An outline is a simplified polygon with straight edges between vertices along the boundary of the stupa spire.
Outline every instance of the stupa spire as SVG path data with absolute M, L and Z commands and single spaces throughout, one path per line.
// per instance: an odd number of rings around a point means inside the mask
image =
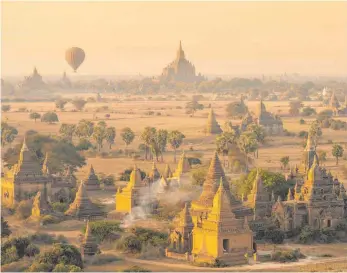
M 217 151 L 215 151 L 214 155 L 211 160 L 207 175 L 203 185 L 203 190 L 198 200 L 194 202 L 200 205 L 205 206 L 212 206 L 214 196 L 218 189 L 221 180 L 223 182 L 224 186 L 224 187 L 227 191 L 227 193 L 232 202 L 234 202 L 235 198 L 231 195 L 229 185 L 227 181 L 220 161 L 218 155 Z
M 183 50 L 181 41 L 180 39 L 179 46 L 177 53 L 177 61 L 183 59 L 185 59 L 185 55 Z
M 206 130 L 206 134 L 219 134 L 223 131 L 222 130 L 216 119 L 214 112 L 212 107 L 211 106 L 207 121 Z

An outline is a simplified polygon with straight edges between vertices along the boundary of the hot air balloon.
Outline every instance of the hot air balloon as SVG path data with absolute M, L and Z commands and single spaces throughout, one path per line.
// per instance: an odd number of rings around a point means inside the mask
M 67 49 L 65 53 L 65 58 L 67 62 L 74 70 L 75 73 L 78 68 L 83 62 L 85 58 L 85 53 L 83 49 L 77 47 L 73 47 L 68 49 Z

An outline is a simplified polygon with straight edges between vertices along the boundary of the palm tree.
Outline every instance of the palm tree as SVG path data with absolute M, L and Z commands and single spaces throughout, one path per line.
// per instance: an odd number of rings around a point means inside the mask
M 147 156 L 155 135 L 156 133 L 156 128 L 152 127 L 145 127 L 145 128 L 141 135 L 141 139 L 144 143 L 146 147 L 145 152 L 145 160 L 147 160 Z
M 173 149 L 174 149 L 174 161 L 176 164 L 176 154 L 177 150 L 181 145 L 183 142 L 184 137 L 185 139 L 185 135 L 183 135 L 180 131 L 176 130 L 172 131 L 170 131 L 168 135 L 168 141 Z

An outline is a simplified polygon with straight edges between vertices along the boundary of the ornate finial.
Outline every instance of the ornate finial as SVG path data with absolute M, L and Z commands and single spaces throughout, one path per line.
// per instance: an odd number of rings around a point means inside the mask
M 23 142 L 22 146 L 21 151 L 29 151 L 29 150 L 26 143 L 26 136 L 24 136 Z

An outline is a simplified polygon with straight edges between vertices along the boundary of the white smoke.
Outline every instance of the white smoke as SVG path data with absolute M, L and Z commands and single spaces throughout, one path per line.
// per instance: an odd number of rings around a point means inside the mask
M 193 185 L 192 184 L 189 178 L 181 178 L 180 182 L 174 179 L 168 182 L 168 188 L 164 189 L 161 184 L 160 179 L 152 183 L 151 187 L 144 187 L 140 190 L 139 194 L 140 198 L 141 196 L 139 205 L 133 208 L 131 213 L 125 216 L 121 224 L 121 228 L 128 228 L 134 225 L 136 221 L 141 220 L 146 220 L 152 213 L 152 204 L 158 202 L 170 206 L 174 205 L 178 205 L 182 203 L 188 202 L 195 199 L 200 195 L 202 187 Z

